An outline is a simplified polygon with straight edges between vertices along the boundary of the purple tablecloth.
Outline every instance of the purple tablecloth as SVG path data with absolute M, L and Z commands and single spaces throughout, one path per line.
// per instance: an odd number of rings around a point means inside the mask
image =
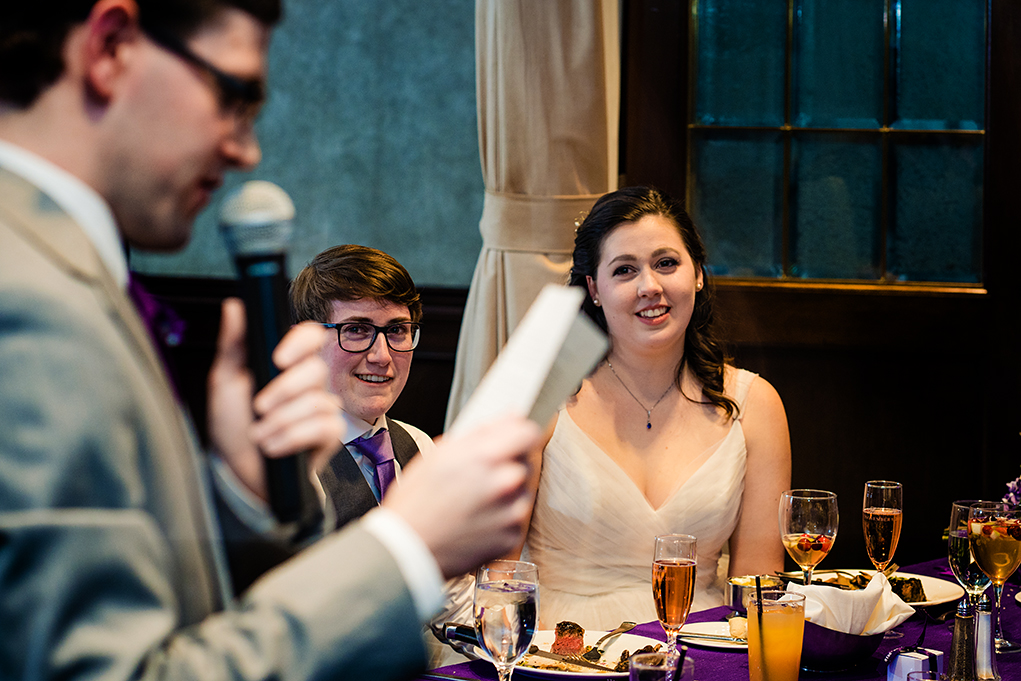
M 886 680 L 886 663 L 882 660 L 890 649 L 914 644 L 921 635 L 925 614 L 919 611 L 896 629 L 904 635 L 900 638 L 884 640 L 876 654 L 850 671 L 826 674 L 801 671 L 800 679 L 838 679 L 844 681 L 873 680 Z M 695 676 L 698 681 L 745 681 L 749 678 L 747 654 L 742 651 L 732 652 L 689 645 L 688 656 L 695 661 Z M 1012 640 L 1021 639 L 1021 609 L 1014 597 L 1019 590 L 1016 585 L 1009 583 L 1004 587 L 1002 616 L 1005 635 Z M 452 678 L 494 680 L 496 676 L 493 666 L 489 662 L 473 661 L 433 670 Z M 926 630 L 923 646 L 949 654 L 952 637 L 953 617 L 942 623 L 930 622 Z M 954 580 L 946 559 L 942 558 L 924 563 L 903 567 L 903 572 Z M 1021 653 L 996 655 L 998 668 L 1003 681 L 1021 679 Z M 719 607 L 690 614 L 687 622 L 721 621 L 730 611 L 725 607 Z M 665 639 L 662 629 L 657 621 L 637 626 L 631 633 L 646 636 L 661 641 Z M 938 615 L 950 609 L 952 604 L 930 607 L 930 615 Z M 992 598 L 992 588 L 987 591 Z

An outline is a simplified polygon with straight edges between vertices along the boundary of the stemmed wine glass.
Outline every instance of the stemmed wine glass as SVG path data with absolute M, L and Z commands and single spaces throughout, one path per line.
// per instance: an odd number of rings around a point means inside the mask
M 969 516 L 971 507 L 979 500 L 959 500 L 953 502 L 948 534 L 948 554 L 950 566 L 955 576 L 965 590 L 972 607 L 976 605 L 979 596 L 989 587 L 990 579 L 977 564 L 970 547 L 969 534 Z
M 969 516 L 969 537 L 971 549 L 978 566 L 989 578 L 993 585 L 997 611 L 995 647 L 1001 653 L 1021 651 L 1021 645 L 1004 638 L 1000 618 L 1000 610 L 1003 585 L 1021 563 L 1021 508 L 1002 502 L 977 502 L 971 506 Z
M 779 506 L 779 525 L 783 543 L 788 553 L 794 561 L 803 570 L 804 584 L 809 585 L 813 570 L 830 551 L 837 534 L 839 519 L 836 494 L 827 491 L 808 489 L 794 489 L 782 493 Z
M 476 636 L 483 654 L 496 666 L 499 681 L 510 681 L 515 665 L 527 651 L 534 637 L 538 606 L 538 570 L 535 564 L 523 561 L 497 560 L 478 568 L 474 592 L 474 613 Z
M 693 599 L 696 574 L 696 538 L 690 535 L 678 534 L 656 536 L 655 541 L 655 548 L 652 572 L 652 590 L 658 618 L 667 636 L 668 650 L 675 655 L 679 645 L 680 631 L 686 621 Z
M 903 492 L 901 483 L 883 480 L 866 482 L 863 503 L 863 526 L 867 553 L 876 570 L 883 572 L 892 560 L 898 543 L 902 525 Z

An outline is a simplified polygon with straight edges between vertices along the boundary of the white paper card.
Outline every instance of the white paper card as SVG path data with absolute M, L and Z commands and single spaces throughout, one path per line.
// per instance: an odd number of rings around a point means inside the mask
M 580 309 L 585 293 L 580 287 L 547 285 L 540 293 L 449 429 L 449 434 L 457 434 L 508 413 L 524 414 L 544 428 L 563 402 L 578 389 L 582 380 L 604 355 L 608 347 L 606 336 Z

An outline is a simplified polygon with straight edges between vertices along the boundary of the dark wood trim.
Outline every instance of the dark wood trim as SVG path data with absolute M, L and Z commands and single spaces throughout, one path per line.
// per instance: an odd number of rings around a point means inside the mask
M 683 196 L 687 168 L 687 134 L 683 124 L 687 119 L 688 95 L 688 78 L 685 70 L 688 62 L 688 3 L 675 0 L 626 0 L 624 10 L 624 45 L 629 48 L 622 58 L 621 174 L 623 186 L 653 181 L 656 186 L 677 196 Z

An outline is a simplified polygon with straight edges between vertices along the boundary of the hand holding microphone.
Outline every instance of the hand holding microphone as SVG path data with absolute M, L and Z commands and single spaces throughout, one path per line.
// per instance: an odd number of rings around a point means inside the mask
M 253 393 L 262 390 L 281 373 L 272 355 L 290 328 L 286 255 L 294 211 L 293 203 L 279 187 L 268 182 L 253 181 L 246 183 L 227 197 L 220 211 L 220 226 L 239 273 L 247 320 L 246 346 L 248 367 L 254 380 Z M 264 434 L 260 442 L 276 442 L 276 448 L 286 450 L 297 440 L 306 442 L 309 448 L 336 447 L 339 442 L 339 422 L 336 405 L 325 389 L 326 369 L 317 355 L 319 334 L 311 338 L 315 329 L 298 329 L 286 341 L 281 353 L 287 375 L 274 383 L 275 388 L 259 394 L 256 401 L 260 418 L 252 431 Z M 321 513 L 318 500 L 309 482 L 307 452 L 301 451 L 292 455 L 264 457 L 266 491 L 271 509 L 278 520 L 306 528 L 316 523 Z M 215 403 L 213 393 L 217 374 L 215 365 L 211 377 L 211 419 L 218 405 L 225 412 L 223 393 Z M 222 342 L 217 356 L 229 351 Z M 237 462 L 227 460 L 237 472 Z

